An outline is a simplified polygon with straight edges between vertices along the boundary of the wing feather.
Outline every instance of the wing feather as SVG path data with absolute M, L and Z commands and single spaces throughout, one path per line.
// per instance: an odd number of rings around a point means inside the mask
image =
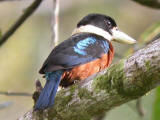
M 94 34 L 84 33 L 86 34 L 81 35 L 82 33 L 81 34 L 77 34 L 72 36 L 72 37 L 67 40 L 66 40 L 60 44 L 54 49 L 52 51 L 44 63 L 42 67 L 39 72 L 42 74 L 49 72 L 55 71 L 61 69 L 69 69 L 74 67 L 75 66 L 89 62 L 101 57 L 102 55 L 102 54 L 106 53 L 107 54 L 110 48 L 110 44 L 107 40 L 100 36 L 98 36 Z

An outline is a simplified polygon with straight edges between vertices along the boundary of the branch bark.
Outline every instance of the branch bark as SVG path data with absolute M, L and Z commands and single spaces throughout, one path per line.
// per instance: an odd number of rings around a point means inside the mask
M 77 84 L 70 87 L 66 89 L 62 89 L 62 90 L 58 92 L 56 97 L 54 107 L 51 108 L 44 111 L 37 111 L 32 113 L 32 110 L 19 119 L 22 120 L 39 120 L 43 119 L 54 120 L 89 120 L 95 116 L 97 116 L 104 112 L 106 112 L 115 107 L 125 103 L 132 100 L 136 99 L 142 96 L 160 84 L 160 38 L 155 41 L 151 43 L 144 48 L 135 52 L 131 57 L 122 60 L 118 63 L 112 66 L 108 69 L 93 76 L 87 79 L 82 83 Z
M 4 44 L 2 43 L 5 43 L 10 36 L 21 26 L 30 15 L 32 15 L 32 14 L 38 7 L 43 0 L 36 0 L 25 10 L 23 15 L 19 17 L 19 19 L 12 25 L 14 26 L 10 26 L 12 27 L 0 38 L 0 46 Z
M 131 0 L 139 3 L 142 5 L 147 6 L 151 8 L 160 9 L 160 0 Z
M 13 96 L 32 96 L 32 94 L 31 93 L 21 92 L 14 92 L 4 91 L 0 91 L 0 95 Z

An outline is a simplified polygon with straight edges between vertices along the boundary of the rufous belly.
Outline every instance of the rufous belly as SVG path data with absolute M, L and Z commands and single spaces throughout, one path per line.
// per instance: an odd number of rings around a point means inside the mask
M 102 70 L 106 68 L 111 64 L 114 54 L 113 48 L 109 50 L 108 54 L 103 54 L 101 58 L 94 60 L 85 64 L 80 65 L 75 67 L 68 71 L 65 71 L 63 75 L 62 76 L 60 85 L 63 87 L 66 87 L 73 84 L 74 82 L 74 80 L 79 80 L 79 81 L 83 80 L 92 75 L 96 73 L 101 71 Z

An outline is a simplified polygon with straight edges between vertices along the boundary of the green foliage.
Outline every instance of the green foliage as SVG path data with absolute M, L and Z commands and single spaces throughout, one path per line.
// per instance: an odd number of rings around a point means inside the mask
M 159 86 L 156 90 L 156 96 L 153 108 L 153 114 L 152 117 L 153 115 L 153 120 L 160 120 L 160 88 Z
M 151 40 L 158 34 L 160 33 L 160 22 L 158 22 L 154 24 L 145 31 L 141 36 L 139 42 L 140 40 L 141 44 L 143 44 L 147 43 Z

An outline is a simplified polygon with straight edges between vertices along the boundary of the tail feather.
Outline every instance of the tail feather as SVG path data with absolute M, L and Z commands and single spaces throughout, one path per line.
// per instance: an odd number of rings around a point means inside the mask
M 46 74 L 46 78 L 47 80 L 45 85 L 42 91 L 36 104 L 34 108 L 34 110 L 42 110 L 48 107 L 49 107 L 53 106 L 54 102 L 54 100 L 58 87 L 59 86 L 61 77 L 63 73 L 63 71 L 56 71 L 54 72 L 53 72 Z

